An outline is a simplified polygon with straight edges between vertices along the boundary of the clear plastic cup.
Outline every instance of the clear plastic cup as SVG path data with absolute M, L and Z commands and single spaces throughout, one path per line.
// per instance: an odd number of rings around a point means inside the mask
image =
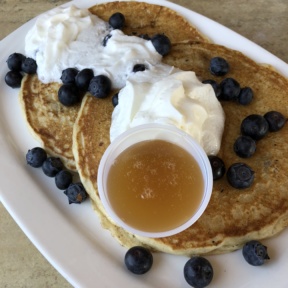
M 191 136 L 179 129 L 171 125 L 167 125 L 154 123 L 152 124 L 146 124 L 135 127 L 128 130 L 116 138 L 109 146 L 105 152 L 100 162 L 97 179 L 99 195 L 104 208 L 111 219 L 119 226 L 131 233 L 141 236 L 155 238 L 171 236 L 180 232 L 186 229 L 196 222 L 205 210 L 209 202 L 212 193 L 213 181 L 211 166 L 208 157 L 203 149 Z M 119 154 L 131 146 L 139 142 L 146 141 L 148 140 L 163 140 L 175 144 L 189 152 L 197 162 L 203 175 L 204 185 L 204 191 L 201 203 L 195 213 L 191 217 L 190 219 L 181 225 L 167 231 L 152 232 L 150 231 L 143 231 L 136 229 L 125 222 L 117 215 L 110 202 L 107 191 L 107 180 L 110 168 Z

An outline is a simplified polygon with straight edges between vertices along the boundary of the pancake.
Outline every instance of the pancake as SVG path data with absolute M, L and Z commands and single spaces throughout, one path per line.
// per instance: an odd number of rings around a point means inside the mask
M 162 238 L 147 238 L 131 234 L 114 224 L 102 206 L 97 189 L 97 171 L 100 160 L 109 143 L 109 133 L 112 109 L 111 99 L 100 100 L 87 95 L 84 99 L 74 127 L 73 140 L 73 150 L 79 175 L 94 204 L 94 208 L 98 213 L 104 227 L 110 230 L 112 235 L 125 247 L 140 245 L 149 247 L 153 250 L 182 255 L 200 255 L 226 253 L 240 248 L 246 242 L 252 239 L 259 240 L 273 236 L 282 231 L 288 225 L 288 177 L 286 172 L 288 168 L 288 163 L 283 156 L 288 154 L 288 128 L 287 124 L 278 132 L 271 132 L 257 143 L 257 151 L 251 158 L 245 159 L 239 158 L 233 151 L 233 143 L 240 134 L 240 123 L 247 116 L 251 114 L 263 114 L 274 109 L 287 117 L 288 113 L 287 99 L 288 91 L 288 80 L 270 67 L 256 63 L 241 53 L 215 44 L 214 43 L 180 43 L 173 45 L 171 53 L 165 58 L 164 62 L 182 69 L 195 71 L 200 79 L 214 79 L 219 82 L 225 77 L 212 77 L 209 72 L 209 62 L 212 57 L 219 56 L 227 59 L 230 65 L 230 71 L 226 77 L 234 77 L 243 87 L 248 86 L 254 90 L 254 99 L 250 105 L 242 106 L 235 102 L 221 102 L 226 115 L 225 128 L 220 151 L 218 155 L 222 158 L 227 168 L 232 164 L 238 162 L 243 162 L 249 165 L 255 172 L 255 179 L 253 184 L 250 188 L 242 190 L 235 189 L 229 185 L 225 177 L 214 182 L 212 196 L 208 206 L 204 213 L 196 223 L 184 231 L 176 235 Z
M 69 170 L 76 170 L 74 158 L 72 151 L 72 135 L 73 125 L 77 115 L 80 105 L 77 105 L 72 108 L 67 108 L 60 104 L 57 98 L 57 95 L 60 84 L 56 83 L 44 84 L 39 81 L 36 76 L 27 76 L 23 79 L 20 94 L 21 106 L 25 116 L 26 121 L 33 135 L 50 154 L 61 158 L 64 164 Z M 165 33 L 170 39 L 171 43 L 178 43 L 189 40 L 202 41 L 208 41 L 202 34 L 180 15 L 174 11 L 166 7 L 140 2 L 110 2 L 112 3 L 101 4 L 91 7 L 90 11 L 106 21 L 115 12 L 121 12 L 125 15 L 126 23 L 123 31 L 129 35 L 133 34 L 147 34 L 151 36 L 157 33 Z
M 124 2 L 116 1 L 94 6 L 89 9 L 91 13 L 98 15 L 102 19 L 107 22 L 112 14 L 118 12 L 122 13 L 125 17 L 125 25 L 122 30 L 127 35 L 145 35 L 152 36 L 157 33 L 163 33 L 170 39 L 172 43 L 178 43 L 185 42 L 189 40 L 204 42 L 210 42 L 207 37 L 203 34 L 183 17 L 173 10 L 167 7 L 149 3 L 128 1 Z
M 77 116 L 80 106 L 80 104 L 70 107 L 66 107 L 58 101 L 58 91 L 61 84 L 53 83 L 44 84 L 38 80 L 37 75 L 26 75 L 22 82 L 19 97 L 22 110 L 26 121 L 31 132 L 34 137 L 50 155 L 60 158 L 65 166 L 67 168 L 76 172 L 76 168 L 74 158 L 72 151 L 72 140 L 73 126 Z

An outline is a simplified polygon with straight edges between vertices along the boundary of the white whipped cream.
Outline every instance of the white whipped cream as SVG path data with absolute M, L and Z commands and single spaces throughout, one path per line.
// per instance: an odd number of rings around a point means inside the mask
M 196 77 L 194 72 L 187 72 L 181 71 L 164 78 L 153 80 L 149 82 L 138 82 L 134 80 L 128 80 L 125 87 L 120 91 L 118 104 L 115 108 L 112 115 L 112 123 L 110 131 L 111 142 L 119 135 L 130 128 L 143 124 L 150 123 L 158 123 L 174 125 L 192 136 L 203 148 L 208 155 L 216 155 L 220 148 L 224 126 L 225 116 L 221 105 L 216 97 L 212 86 L 208 84 L 202 84 Z
M 171 67 L 164 65 L 157 66 L 161 61 L 162 57 L 155 49 L 151 41 L 148 41 L 136 36 L 128 36 L 119 30 L 109 30 L 108 23 L 102 20 L 85 9 L 80 9 L 74 6 L 66 8 L 59 7 L 48 12 L 40 16 L 33 27 L 28 33 L 25 40 L 25 50 L 26 56 L 36 59 L 38 67 L 37 73 L 40 80 L 45 83 L 52 82 L 61 82 L 60 78 L 63 70 L 67 68 L 74 67 L 80 70 L 85 68 L 89 68 L 93 69 L 95 75 L 105 75 L 109 77 L 114 88 L 120 88 L 124 87 L 127 77 L 132 74 L 132 70 L 135 64 L 145 64 L 151 75 L 148 77 L 154 77 L 160 74 L 167 75 L 170 73 Z M 102 44 L 103 39 L 108 34 L 112 35 L 105 47 Z

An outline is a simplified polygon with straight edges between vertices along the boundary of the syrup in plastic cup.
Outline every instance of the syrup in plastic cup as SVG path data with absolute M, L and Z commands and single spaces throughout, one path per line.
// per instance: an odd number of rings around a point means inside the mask
M 146 237 L 157 238 L 170 236 L 178 233 L 186 229 L 196 222 L 205 210 L 209 202 L 212 193 L 213 181 L 211 166 L 207 156 L 203 149 L 191 136 L 179 129 L 171 125 L 167 125 L 154 123 L 152 124 L 144 124 L 130 129 L 118 136 L 109 146 L 105 152 L 100 162 L 97 179 L 99 195 L 105 210 L 112 220 L 119 226 L 123 228 L 127 231 L 134 234 Z M 113 164 L 115 159 L 125 150 L 133 145 L 148 140 L 163 140 L 176 145 L 184 149 L 195 159 L 199 166 L 204 180 L 204 187 L 203 196 L 200 204 L 195 213 L 191 215 L 190 219 L 181 225 L 165 231 L 154 232 L 148 231 L 143 231 L 131 226 L 125 222 L 117 215 L 110 202 L 107 189 L 107 180 L 110 168 Z

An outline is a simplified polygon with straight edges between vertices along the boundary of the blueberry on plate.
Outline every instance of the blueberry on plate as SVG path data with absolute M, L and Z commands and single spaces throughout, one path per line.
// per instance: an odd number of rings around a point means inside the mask
M 112 103 L 113 107 L 116 107 L 118 105 L 118 101 L 119 93 L 117 93 L 113 95 L 112 99 Z
M 12 70 L 8 72 L 7 73 L 5 77 L 5 82 L 9 87 L 13 88 L 17 88 L 21 87 L 21 83 L 23 78 L 23 75 L 18 71 L 12 71 Z
M 111 81 L 107 76 L 103 75 L 99 75 L 94 77 L 90 80 L 88 91 L 94 96 L 97 98 L 106 98 L 109 94 L 111 90 L 112 85 Z
M 72 182 L 73 178 L 73 176 L 71 172 L 67 170 L 62 170 L 58 172 L 55 177 L 55 183 L 57 188 L 61 190 L 63 190 L 67 189 Z
M 24 73 L 31 74 L 35 74 L 37 71 L 37 64 L 35 60 L 31 58 L 28 57 L 22 62 L 21 69 Z
M 14 53 L 10 55 L 7 60 L 7 65 L 10 70 L 17 71 L 21 71 L 22 62 L 24 61 L 26 57 L 23 54 L 19 53 Z
M 225 78 L 225 79 L 221 81 L 220 85 L 221 89 L 221 96 L 220 94 L 221 100 L 229 101 L 233 101 L 236 100 L 239 94 L 241 89 L 240 85 L 235 79 L 231 78 Z
M 75 203 L 76 204 L 80 204 L 87 199 L 88 195 L 82 183 L 78 182 L 79 183 L 74 183 L 70 184 L 68 188 L 64 191 L 64 193 L 68 198 L 69 204 Z
M 166 35 L 162 34 L 157 34 L 151 38 L 151 41 L 155 49 L 160 55 L 164 56 L 168 54 L 170 52 L 171 48 L 171 44 L 170 40 Z
M 221 178 L 222 178 L 226 171 L 225 165 L 223 161 L 220 157 L 213 155 L 209 155 L 208 158 L 210 162 L 211 168 L 212 168 L 213 180 L 217 180 Z
M 198 288 L 203 288 L 207 286 L 211 283 L 214 274 L 212 265 L 211 264 L 206 258 L 196 256 L 194 257 L 193 257 L 187 261 L 184 267 L 184 277 L 188 284 L 193 287 Z
M 242 189 L 249 188 L 252 184 L 254 180 L 255 177 L 254 172 L 247 164 L 243 163 L 233 163 L 228 169 L 226 174 L 227 178 L 228 181 L 231 186 L 237 189 Z
M 221 94 L 221 90 L 220 86 L 215 80 L 211 79 L 207 79 L 201 82 L 204 84 L 210 84 L 212 87 L 214 91 L 217 98 L 219 98 L 219 97 Z
M 269 129 L 269 125 L 266 119 L 261 115 L 255 114 L 251 114 L 244 119 L 241 124 L 241 134 L 249 136 L 255 140 L 259 140 L 263 138 L 268 133 Z
M 256 266 L 260 266 L 264 264 L 266 260 L 268 260 L 270 259 L 267 252 L 267 247 L 265 246 L 260 242 L 256 240 L 252 240 L 248 242 L 243 246 L 242 252 L 244 259 L 251 265 Z
M 75 78 L 78 73 L 78 70 L 75 68 L 67 68 L 61 72 L 63 73 L 62 74 L 60 79 L 61 79 L 63 84 L 71 84 L 75 83 Z
M 253 140 L 250 136 L 240 135 L 236 140 L 233 147 L 234 148 L 234 152 L 240 157 L 244 158 L 248 158 L 252 156 L 256 151 L 256 143 L 254 139 Z
M 84 92 L 87 92 L 88 90 L 89 84 L 91 80 L 94 76 L 94 73 L 92 69 L 89 69 L 87 68 L 82 70 L 76 75 L 75 79 L 76 87 L 77 85 L 78 89 Z
M 143 247 L 139 246 L 134 246 L 127 251 L 125 255 L 124 262 L 127 269 L 134 274 L 135 274 L 139 275 L 144 274 L 150 270 L 152 266 L 153 262 L 153 256 L 151 252 L 147 249 Z
M 39 147 L 34 147 L 36 148 L 29 149 L 27 153 L 26 154 L 26 163 L 32 167 L 37 168 L 42 166 L 44 162 L 47 158 L 47 154 L 45 150 L 43 148 Z
M 58 98 L 59 102 L 65 106 L 72 106 L 80 102 L 81 100 L 81 93 L 80 93 L 76 84 L 64 84 L 59 88 L 58 93 Z
M 218 76 L 222 76 L 226 75 L 229 71 L 229 64 L 224 58 L 220 57 L 215 57 L 210 60 L 210 71 L 212 75 Z
M 242 105 L 246 105 L 250 104 L 253 99 L 254 94 L 252 89 L 249 87 L 243 87 L 245 88 L 241 88 L 240 92 L 237 99 L 238 103 Z
M 272 132 L 276 132 L 280 130 L 284 126 L 286 122 L 286 117 L 285 119 L 284 115 L 279 112 L 275 111 L 268 111 L 264 116 L 264 117 L 268 123 L 269 127 L 269 131 Z
M 64 166 L 60 158 L 54 157 L 49 157 L 43 162 L 42 169 L 44 173 L 44 174 L 50 177 L 55 177 L 57 173 L 61 171 L 62 170 Z
M 118 12 L 117 12 L 112 15 L 111 16 L 108 21 L 109 25 L 114 29 L 122 29 L 124 27 L 125 21 L 125 17 L 122 13 Z

